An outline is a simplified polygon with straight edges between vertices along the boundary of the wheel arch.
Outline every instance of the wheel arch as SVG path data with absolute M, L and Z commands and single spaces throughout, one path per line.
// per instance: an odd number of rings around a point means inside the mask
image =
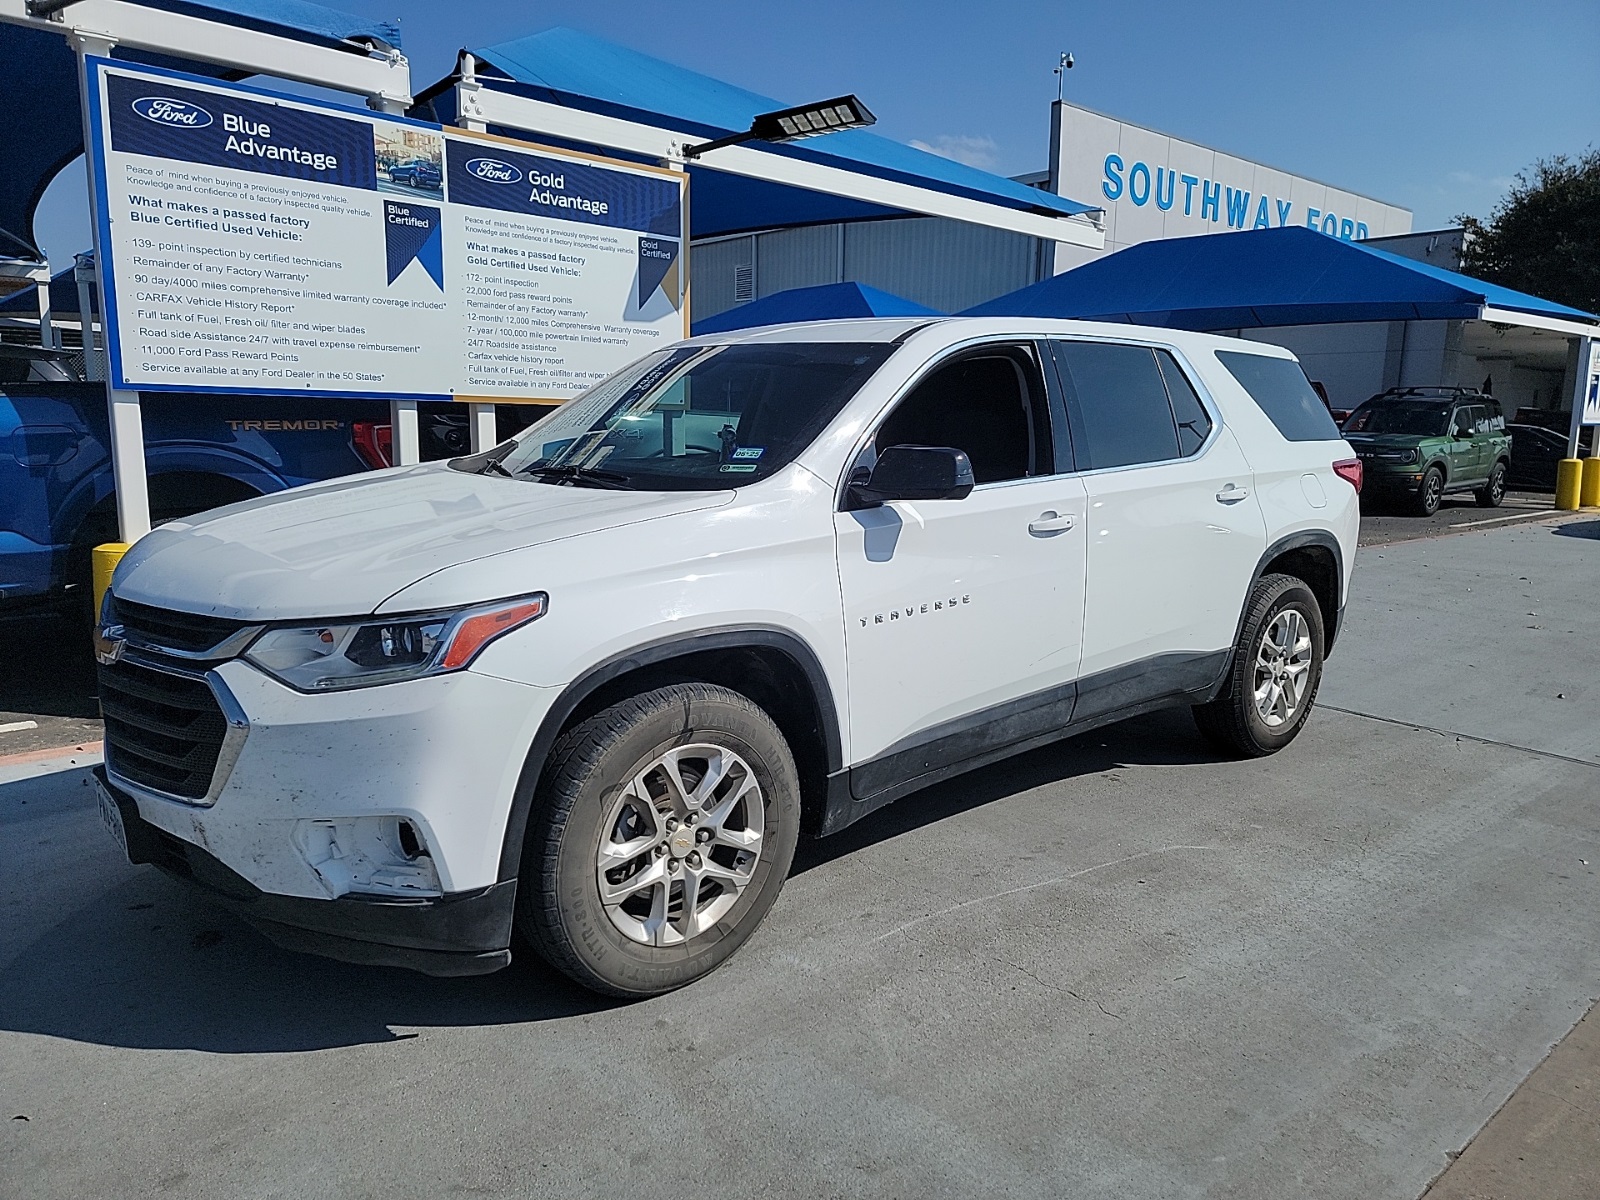
M 1261 556 L 1247 589 L 1235 643 L 1241 633 L 1249 600 L 1257 583 L 1267 574 L 1282 573 L 1302 579 L 1316 597 L 1323 621 L 1325 635 L 1324 656 L 1330 653 L 1341 625 L 1344 576 L 1343 550 L 1333 534 L 1325 530 L 1311 529 L 1290 534 L 1270 544 Z
M 673 683 L 700 682 L 723 686 L 748 697 L 769 713 L 788 741 L 801 777 L 803 819 L 809 823 L 819 820 L 825 804 L 828 777 L 841 770 L 843 756 L 840 726 L 831 685 L 816 653 L 804 640 L 789 630 L 759 625 L 708 628 L 647 643 L 597 663 L 565 688 L 543 718 L 529 748 L 514 794 L 505 830 L 498 877 L 500 882 L 517 877 L 528 823 L 548 754 L 562 730 L 627 696 Z

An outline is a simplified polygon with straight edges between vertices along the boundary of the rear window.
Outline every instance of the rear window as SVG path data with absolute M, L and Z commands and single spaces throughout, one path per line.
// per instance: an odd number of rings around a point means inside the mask
M 1216 356 L 1267 416 L 1287 441 L 1337 441 L 1341 435 L 1327 408 L 1315 392 L 1298 363 L 1293 360 L 1241 352 L 1218 351 Z

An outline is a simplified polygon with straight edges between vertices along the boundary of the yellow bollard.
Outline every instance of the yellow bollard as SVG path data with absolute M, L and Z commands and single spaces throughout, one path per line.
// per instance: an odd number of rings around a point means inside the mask
M 109 587 L 114 570 L 120 560 L 130 547 L 127 543 L 108 543 L 93 547 L 91 554 L 92 580 L 95 619 L 98 620 L 105 592 Z
M 1580 504 L 1584 507 L 1600 506 L 1600 457 L 1591 457 L 1582 460 L 1582 477 L 1580 491 Z
M 1562 459 L 1557 465 L 1555 509 L 1569 511 L 1578 509 L 1580 505 L 1581 485 L 1583 470 L 1583 459 Z

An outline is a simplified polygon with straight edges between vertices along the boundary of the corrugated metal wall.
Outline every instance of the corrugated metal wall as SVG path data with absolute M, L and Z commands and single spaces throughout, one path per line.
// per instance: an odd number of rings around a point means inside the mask
M 692 316 L 697 319 L 717 314 L 743 301 L 735 294 L 741 270 L 753 272 L 747 299 L 795 288 L 847 281 L 860 282 L 946 312 L 955 312 L 1038 281 L 1041 277 L 1041 242 L 1028 236 L 940 218 L 909 218 L 825 225 L 773 231 L 696 244 L 691 248 Z

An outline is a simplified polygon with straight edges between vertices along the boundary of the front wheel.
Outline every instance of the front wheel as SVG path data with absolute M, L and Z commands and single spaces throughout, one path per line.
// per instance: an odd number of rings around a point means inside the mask
M 1503 460 L 1495 464 L 1485 485 L 1474 494 L 1479 507 L 1492 508 L 1500 506 L 1504 498 L 1506 487 L 1507 466 Z
M 563 733 L 547 760 L 524 852 L 517 899 L 517 928 L 548 962 L 591 990 L 630 999 L 671 991 L 710 972 L 742 946 L 773 905 L 789 870 L 797 842 L 800 812 L 798 775 L 790 750 L 773 720 L 748 698 L 721 687 L 685 683 L 650 691 L 607 708 Z
M 1320 683 L 1324 649 L 1324 631 L 1320 605 L 1302 579 L 1276 573 L 1262 578 L 1252 591 L 1228 675 L 1221 692 L 1211 702 L 1192 708 L 1200 733 L 1225 750 L 1250 758 L 1276 753 L 1294 739 L 1308 718 Z
M 1412 509 L 1416 516 L 1431 517 L 1437 512 L 1441 504 L 1444 491 L 1444 475 L 1438 467 L 1430 467 L 1425 472 L 1418 489 L 1412 501 Z

